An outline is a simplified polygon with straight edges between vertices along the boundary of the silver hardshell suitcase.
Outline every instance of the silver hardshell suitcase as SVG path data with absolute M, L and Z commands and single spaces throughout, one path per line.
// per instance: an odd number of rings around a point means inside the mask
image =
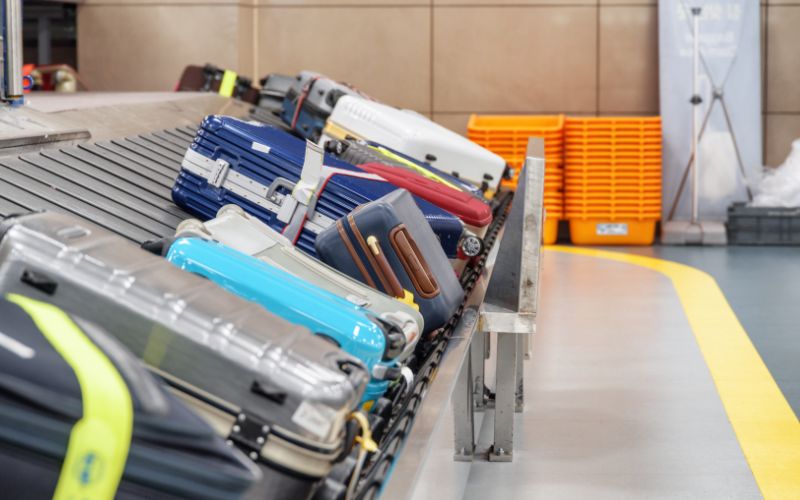
M 369 377 L 362 364 L 330 343 L 311 334 L 307 329 L 288 323 L 255 304 L 232 295 L 211 282 L 181 270 L 116 235 L 84 220 L 54 212 L 41 212 L 9 218 L 0 223 L 0 293 L 16 292 L 43 300 L 102 325 L 159 374 L 193 407 L 208 418 L 217 430 L 261 465 L 264 478 L 257 490 L 266 498 L 308 498 L 333 464 L 349 450 L 346 425 L 350 412 L 356 409 Z
M 288 239 L 258 219 L 248 214 L 237 205 L 225 205 L 218 211 L 217 217 L 204 223 L 196 219 L 190 219 L 181 223 L 176 230 L 176 237 L 195 236 L 214 240 L 239 251 L 258 258 L 285 271 L 374 312 L 384 320 L 395 324 L 404 332 L 406 339 L 406 349 L 397 359 L 402 361 L 412 353 L 424 328 L 423 318 L 418 309 L 363 284 L 296 249 Z

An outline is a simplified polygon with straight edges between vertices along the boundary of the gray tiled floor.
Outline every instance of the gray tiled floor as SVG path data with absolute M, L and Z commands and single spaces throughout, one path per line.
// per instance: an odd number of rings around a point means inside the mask
M 452 428 L 445 428 L 431 447 L 435 465 L 421 479 L 415 498 L 522 499 L 668 498 L 695 499 L 760 498 L 760 494 L 739 447 L 681 307 L 669 281 L 655 272 L 629 265 L 587 257 L 549 252 L 545 256 L 539 332 L 533 343 L 533 358 L 526 363 L 526 411 L 516 415 L 515 462 L 500 464 L 476 461 L 469 467 L 451 462 Z M 488 446 L 492 417 L 487 411 L 479 437 L 480 447 Z
M 625 251 L 681 262 L 706 271 L 714 277 L 725 294 L 730 304 L 796 415 L 800 415 L 800 335 L 798 328 L 800 317 L 800 249 L 793 247 L 677 247 L 658 246 L 645 248 L 630 248 Z

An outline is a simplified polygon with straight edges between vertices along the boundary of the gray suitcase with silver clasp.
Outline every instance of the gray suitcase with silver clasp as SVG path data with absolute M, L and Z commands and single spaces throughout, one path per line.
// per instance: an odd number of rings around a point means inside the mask
M 257 491 L 271 498 L 308 498 L 337 459 L 347 452 L 346 423 L 349 413 L 356 409 L 369 376 L 361 363 L 304 328 L 282 320 L 257 305 L 226 292 L 212 282 L 183 271 L 118 236 L 84 220 L 54 212 L 39 212 L 7 219 L 0 224 L 0 293 L 16 292 L 53 303 L 67 311 L 82 316 L 102 326 L 176 389 L 176 393 L 212 423 L 217 430 L 261 465 L 264 478 Z

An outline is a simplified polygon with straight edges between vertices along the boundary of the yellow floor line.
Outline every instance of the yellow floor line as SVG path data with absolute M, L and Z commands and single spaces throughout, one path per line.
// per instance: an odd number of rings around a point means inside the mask
M 800 499 L 800 423 L 749 338 L 713 277 L 693 267 L 673 262 L 637 255 L 586 248 L 550 246 L 546 250 L 603 258 L 636 265 L 662 273 L 672 281 L 741 447 L 762 494 L 767 499 Z

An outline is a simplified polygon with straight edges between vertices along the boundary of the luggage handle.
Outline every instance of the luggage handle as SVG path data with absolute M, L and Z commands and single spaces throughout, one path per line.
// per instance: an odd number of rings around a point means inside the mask
M 278 177 L 269 185 L 266 195 L 267 199 L 278 204 L 278 191 L 280 188 L 284 188 L 288 190 L 290 196 L 296 185 L 297 184 L 283 177 Z M 306 212 L 309 219 L 315 211 L 315 210 L 318 199 L 316 192 L 310 198 Z
M 412 281 L 420 296 L 427 299 L 433 298 L 439 295 L 440 289 L 435 277 L 431 272 L 429 267 L 414 240 L 410 235 L 405 225 L 401 224 L 392 229 L 390 236 L 390 241 L 404 268 Z
M 288 179 L 281 177 L 277 177 L 269 186 L 266 195 L 267 199 L 277 203 L 277 196 L 279 188 L 284 188 L 291 192 L 294 188 L 296 184 Z

